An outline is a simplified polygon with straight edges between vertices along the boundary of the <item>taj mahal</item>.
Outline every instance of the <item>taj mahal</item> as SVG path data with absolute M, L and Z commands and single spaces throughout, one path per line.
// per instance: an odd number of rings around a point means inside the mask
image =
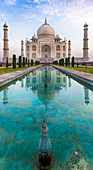
M 55 36 L 55 31 L 48 23 L 46 18 L 45 17 L 45 22 L 42 26 L 41 25 L 37 31 L 37 35 L 34 34 L 31 39 L 26 38 L 25 43 L 25 45 L 23 39 L 21 42 L 21 49 L 20 51 L 22 58 L 25 57 L 31 61 L 32 58 L 34 62 L 36 61 L 40 61 L 40 63 L 54 63 L 52 62 L 56 60 L 59 62 L 60 59 L 63 58 L 69 57 L 71 59 L 72 56 L 71 51 L 71 42 L 69 39 L 67 43 L 67 41 L 66 38 L 62 39 L 58 34 L 56 35 Z M 87 62 L 89 61 L 88 52 L 89 48 L 88 47 L 88 27 L 87 23 L 85 23 L 84 27 L 84 31 L 83 48 L 83 57 L 79 58 L 76 58 L 75 56 L 75 62 Z M 9 57 L 9 48 L 8 31 L 8 27 L 6 23 L 5 23 L 3 27 L 4 27 L 4 40 L 3 56 L 3 60 L 4 64 L 6 62 L 6 58 L 8 57 L 8 61 L 11 62 L 12 62 L 12 58 Z M 18 57 L 16 61 L 18 62 Z M 25 48 L 25 53 L 24 51 Z
M 33 35 L 31 40 L 29 42 L 26 38 L 26 54 L 27 58 L 32 58 L 33 60 L 37 60 L 36 59 L 40 61 L 41 62 L 53 62 L 54 58 L 55 59 L 65 58 L 66 56 L 66 39 L 62 40 L 58 34 L 55 37 L 55 30 L 47 23 L 47 19 L 45 19 L 45 23 L 39 28 L 37 32 L 37 36 L 35 35 Z

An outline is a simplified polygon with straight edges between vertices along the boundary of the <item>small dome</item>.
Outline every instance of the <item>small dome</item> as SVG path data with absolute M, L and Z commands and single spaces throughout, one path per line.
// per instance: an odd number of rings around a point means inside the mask
M 55 38 L 56 39 L 60 39 L 60 36 L 57 34 Z
M 8 27 L 6 23 L 2 26 L 4 27 Z
M 37 39 L 37 35 L 36 37 L 35 33 L 32 37 L 32 39 Z
M 45 20 L 45 23 L 38 29 L 37 34 L 38 37 L 43 36 L 47 36 L 52 37 L 50 36 L 55 37 L 55 32 L 53 28 L 47 23 L 47 20 Z

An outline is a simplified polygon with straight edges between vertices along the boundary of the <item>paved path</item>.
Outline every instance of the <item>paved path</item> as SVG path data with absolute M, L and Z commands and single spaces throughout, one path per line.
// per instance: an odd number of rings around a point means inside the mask
M 40 65 L 38 66 L 31 67 L 23 70 L 21 70 L 17 71 L 4 74 L 0 75 L 0 88 L 8 84 L 13 81 L 18 79 L 32 71 L 42 66 Z

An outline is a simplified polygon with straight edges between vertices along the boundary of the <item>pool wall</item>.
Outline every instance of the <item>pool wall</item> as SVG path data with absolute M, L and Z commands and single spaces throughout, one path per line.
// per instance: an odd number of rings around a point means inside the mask
M 92 77 L 90 80 L 89 82 L 89 76 L 88 79 L 87 80 L 84 76 L 83 78 L 83 75 L 80 75 L 81 71 L 80 74 L 79 71 L 73 70 L 74 73 L 72 73 L 72 70 L 65 68 L 59 67 L 61 66 L 55 66 L 53 65 L 51 66 L 59 70 L 72 78 L 82 84 L 87 86 L 88 87 L 93 91 L 93 83 L 92 79 L 93 77 L 92 75 L 91 78 Z M 90 76 L 90 75 L 91 74 L 85 73 L 83 74 L 86 74 L 88 76 L 89 75 Z M 78 76 L 77 73 L 79 73 L 79 74 Z M 68 73 L 68 71 L 69 71 L 69 72 Z
M 0 91 L 2 87 L 3 89 L 4 86 L 8 85 L 13 82 L 17 80 L 26 75 L 32 71 L 33 71 L 37 69 L 43 65 L 41 65 L 33 67 L 18 71 L 13 72 L 0 75 Z

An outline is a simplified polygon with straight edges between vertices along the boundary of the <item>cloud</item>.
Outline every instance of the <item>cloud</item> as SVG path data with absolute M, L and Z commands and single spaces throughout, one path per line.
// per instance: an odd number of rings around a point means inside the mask
M 4 14 L 6 13 L 1 13 L 0 16 L 0 20 L 7 20 L 9 16 L 10 15 Z
M 16 4 L 16 0 L 5 0 L 5 2 L 4 0 L 5 4 L 10 5 L 15 5 Z

